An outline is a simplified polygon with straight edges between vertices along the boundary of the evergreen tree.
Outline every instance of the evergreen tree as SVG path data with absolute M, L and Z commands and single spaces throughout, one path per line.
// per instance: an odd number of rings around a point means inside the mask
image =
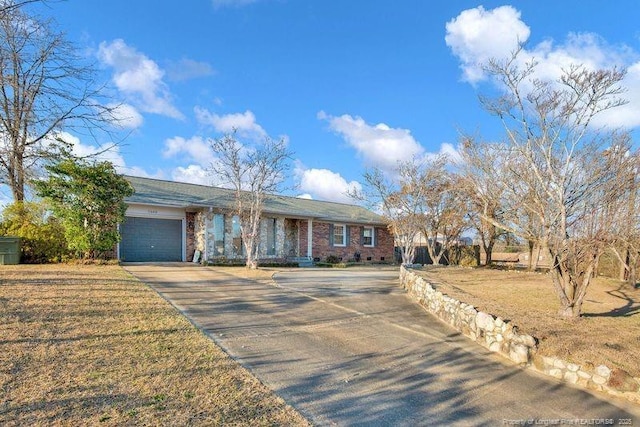
M 111 162 L 89 163 L 78 160 L 66 159 L 47 167 L 49 174 L 48 180 L 37 181 L 34 183 L 37 193 L 49 201 L 55 214 L 62 222 L 69 247 L 79 256 L 86 259 L 102 257 L 108 251 L 112 250 L 120 238 L 117 226 L 123 221 L 126 210 L 124 198 L 133 194 L 133 188 L 121 175 L 117 174 Z

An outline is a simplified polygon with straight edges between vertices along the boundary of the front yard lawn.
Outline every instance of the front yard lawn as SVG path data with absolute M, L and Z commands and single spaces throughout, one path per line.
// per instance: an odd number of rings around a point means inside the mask
M 606 365 L 611 368 L 621 368 L 636 378 L 640 376 L 640 289 L 631 287 L 619 281 L 602 277 L 597 277 L 588 290 L 583 308 L 583 317 L 577 320 L 562 320 L 557 314 L 559 303 L 553 289 L 550 277 L 536 273 L 480 268 L 445 267 L 426 267 L 421 270 L 414 270 L 442 292 L 463 302 L 473 305 L 478 309 L 510 321 L 524 333 L 530 334 L 539 340 L 539 354 L 558 357 L 579 364 Z
M 19 265 L 0 267 L 0 425 L 223 425 L 309 425 L 305 419 L 226 354 L 152 290 L 115 265 Z

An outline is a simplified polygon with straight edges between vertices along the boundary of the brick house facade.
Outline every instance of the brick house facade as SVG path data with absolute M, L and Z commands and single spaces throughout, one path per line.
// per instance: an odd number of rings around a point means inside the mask
M 124 241 L 118 246 L 118 258 L 128 261 L 193 261 L 195 254 L 199 260 L 214 261 L 224 259 L 243 260 L 243 251 L 237 218 L 232 214 L 233 194 L 229 190 L 213 187 L 136 177 L 126 177 L 132 184 L 136 192 L 126 200 L 129 206 L 121 232 Z M 273 195 L 266 198 L 261 225 L 259 255 L 261 261 L 281 262 L 296 257 L 308 257 L 316 261 L 324 261 L 328 257 L 334 257 L 344 261 L 377 262 L 394 262 L 394 242 L 383 218 L 359 206 Z
M 320 262 L 330 256 L 334 256 L 343 261 L 356 260 L 366 262 L 393 261 L 394 240 L 386 227 L 327 223 L 328 222 L 311 222 L 312 236 L 311 253 L 305 254 Z M 301 248 L 308 248 L 308 237 L 309 223 L 305 221 L 300 222 Z M 336 228 L 344 226 L 347 234 L 342 242 L 337 242 L 331 238 Z M 364 234 L 366 228 L 372 230 L 373 237 L 365 242 Z

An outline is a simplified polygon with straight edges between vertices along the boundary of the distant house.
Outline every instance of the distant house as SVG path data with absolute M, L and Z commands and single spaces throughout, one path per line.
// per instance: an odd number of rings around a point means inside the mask
M 119 260 L 133 262 L 164 261 L 191 261 L 197 251 L 204 260 L 244 258 L 238 218 L 233 215 L 234 194 L 232 190 L 221 188 L 138 177 L 126 176 L 136 192 L 126 200 L 128 207 L 125 220 L 119 227 L 122 239 L 117 248 Z M 393 261 L 394 253 L 393 237 L 387 229 L 385 220 L 380 216 L 359 206 L 274 195 L 268 195 L 265 202 L 261 230 L 259 256 L 261 260 L 282 261 L 296 257 L 309 257 L 317 261 L 333 256 L 346 261 L 355 259 L 366 262 Z

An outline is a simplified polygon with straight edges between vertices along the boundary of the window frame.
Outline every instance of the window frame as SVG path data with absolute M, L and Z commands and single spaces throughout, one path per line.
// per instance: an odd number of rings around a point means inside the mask
M 225 225 L 226 215 L 223 213 L 214 213 L 211 222 L 213 230 L 213 244 L 214 256 L 225 256 L 225 246 L 226 242 L 225 229 Z M 220 232 L 220 236 L 218 236 L 218 231 Z M 221 243 L 221 246 L 218 244 Z
M 338 247 L 346 247 L 347 245 L 347 228 L 346 224 L 333 224 L 332 236 L 333 246 Z M 339 242 L 336 240 L 336 230 L 341 228 L 342 232 L 342 240 L 343 241 Z
M 236 258 L 240 258 L 246 256 L 242 235 L 240 223 L 240 217 L 237 215 L 233 215 L 231 219 L 231 234 L 232 252 L 232 256 Z M 235 244 L 238 242 L 239 243 L 239 247 Z
M 371 226 L 363 226 L 363 242 L 362 242 L 364 247 L 375 247 L 376 242 L 375 241 L 375 237 L 376 233 L 375 231 L 375 227 Z M 368 237 L 364 234 L 366 234 L 366 230 L 371 230 L 371 237 L 370 235 L 371 242 L 370 244 L 366 244 L 364 239 Z
M 266 251 L 266 256 L 277 256 L 277 218 L 271 217 L 265 217 L 266 233 L 266 237 L 265 241 Z

